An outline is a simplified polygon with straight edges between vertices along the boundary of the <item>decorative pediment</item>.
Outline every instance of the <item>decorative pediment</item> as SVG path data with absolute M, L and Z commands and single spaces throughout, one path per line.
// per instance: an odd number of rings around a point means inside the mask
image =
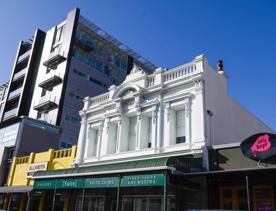
M 121 85 L 114 93 L 112 98 L 113 100 L 123 97 L 128 96 L 132 96 L 138 94 L 140 94 L 142 90 L 138 85 L 134 84 L 123 84 L 125 85 Z

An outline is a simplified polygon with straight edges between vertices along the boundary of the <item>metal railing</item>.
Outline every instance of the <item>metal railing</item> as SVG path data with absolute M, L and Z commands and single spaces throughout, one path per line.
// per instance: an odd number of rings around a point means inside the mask
M 32 49 L 29 50 L 23 54 L 18 57 L 18 59 L 17 63 L 19 63 L 26 59 L 30 56 L 31 50 Z
M 14 98 L 18 96 L 20 96 L 20 95 L 22 91 L 22 87 L 19 88 L 11 92 L 10 93 L 8 99 L 10 99 Z
M 5 111 L 4 118 L 5 119 L 6 119 L 10 117 L 15 116 L 17 114 L 18 108 L 13 108 L 15 109 L 10 110 L 6 112 Z
M 26 74 L 27 68 L 28 67 L 25 68 L 21 70 L 15 74 L 14 73 L 13 81 L 14 81 L 22 77 Z

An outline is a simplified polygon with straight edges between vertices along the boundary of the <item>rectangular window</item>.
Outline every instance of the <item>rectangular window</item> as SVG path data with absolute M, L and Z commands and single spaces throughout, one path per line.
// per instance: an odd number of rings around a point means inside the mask
M 129 132 L 128 137 L 129 135 L 129 140 L 128 149 L 129 151 L 137 149 L 136 148 L 136 139 L 137 123 L 137 117 L 132 117 L 130 118 L 129 119 Z
M 181 143 L 185 143 L 186 142 L 185 131 L 185 110 L 178 110 L 180 111 L 176 111 L 176 142 L 177 144 Z
M 103 83 L 91 77 L 89 77 L 89 79 L 90 81 L 95 83 L 101 86 L 103 86 Z
M 71 117 L 69 115 L 65 115 L 65 119 L 64 117 L 65 121 L 70 122 Z
M 54 44 L 55 44 L 61 41 L 62 40 L 63 30 L 64 32 L 64 27 L 62 26 L 63 27 L 59 27 L 56 31 L 55 37 L 55 41 Z
M 152 117 L 151 117 L 149 118 L 148 119 L 148 124 L 149 126 L 148 129 L 149 127 L 148 132 L 148 148 L 151 148 L 152 146 Z
M 73 145 L 71 143 L 67 143 L 63 141 L 60 143 L 60 148 L 64 149 L 71 148 L 72 148 Z
M 101 72 L 103 69 L 103 62 L 97 59 L 96 58 L 95 65 L 96 69 L 100 70 Z

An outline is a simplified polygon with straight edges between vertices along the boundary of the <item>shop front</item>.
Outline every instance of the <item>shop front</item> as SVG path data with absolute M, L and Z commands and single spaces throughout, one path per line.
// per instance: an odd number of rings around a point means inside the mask
M 276 150 L 276 136 L 273 134 L 263 133 L 265 134 L 256 134 L 248 138 L 239 145 L 231 147 L 215 147 L 209 150 L 210 159 L 209 160 L 210 172 L 188 175 L 186 176 L 202 177 L 206 179 L 208 186 L 209 204 L 209 208 L 216 209 L 238 210 L 271 211 L 275 210 L 276 198 L 275 200 L 276 186 L 276 181 L 274 176 L 276 173 L 276 158 L 275 154 Z
M 183 210 L 183 207 L 193 208 L 197 208 L 205 203 L 204 199 L 206 196 L 205 182 L 199 179 L 193 180 L 183 179 L 181 175 L 172 165 L 167 165 L 172 161 L 179 160 L 175 164 L 180 164 L 179 159 L 173 158 L 162 158 L 168 162 L 162 163 L 162 159 L 153 159 L 146 161 L 136 161 L 135 165 L 130 162 L 127 164 L 121 163 L 119 169 L 115 172 L 115 168 L 112 170 L 114 173 L 107 173 L 107 170 L 100 173 L 96 169 L 101 167 L 90 168 L 95 172 L 83 172 L 85 166 L 78 169 L 79 174 L 72 174 L 76 169 L 66 170 L 61 174 L 55 174 L 58 172 L 49 172 L 46 177 L 47 172 L 40 173 L 40 178 L 35 179 L 34 190 L 42 193 L 41 207 L 43 204 L 45 209 L 49 210 L 88 211 L 156 211 L 178 211 Z M 124 168 L 126 164 L 130 167 L 136 166 L 136 168 Z M 189 197 L 185 194 L 188 190 L 190 193 Z M 194 199 L 193 204 L 190 203 L 192 198 Z M 201 203 L 199 202 L 198 197 L 201 197 Z M 103 166 L 107 169 L 111 166 Z M 43 179 L 41 174 L 45 175 Z M 153 167 L 156 163 L 158 166 Z

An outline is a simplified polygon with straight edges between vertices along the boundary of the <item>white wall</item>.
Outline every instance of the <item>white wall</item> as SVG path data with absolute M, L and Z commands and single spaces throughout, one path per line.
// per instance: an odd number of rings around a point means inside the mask
M 238 103 L 231 98 L 228 94 L 227 87 L 227 79 L 224 75 L 220 75 L 216 72 L 210 68 L 204 72 L 205 84 L 205 93 L 206 111 L 208 110 L 212 111 L 213 115 L 212 117 L 209 117 L 205 111 L 207 127 L 208 137 L 210 137 L 210 122 L 211 124 L 211 144 L 214 145 L 220 144 L 239 143 L 251 135 L 255 133 L 262 132 L 272 132 L 272 130 L 266 125 Z

